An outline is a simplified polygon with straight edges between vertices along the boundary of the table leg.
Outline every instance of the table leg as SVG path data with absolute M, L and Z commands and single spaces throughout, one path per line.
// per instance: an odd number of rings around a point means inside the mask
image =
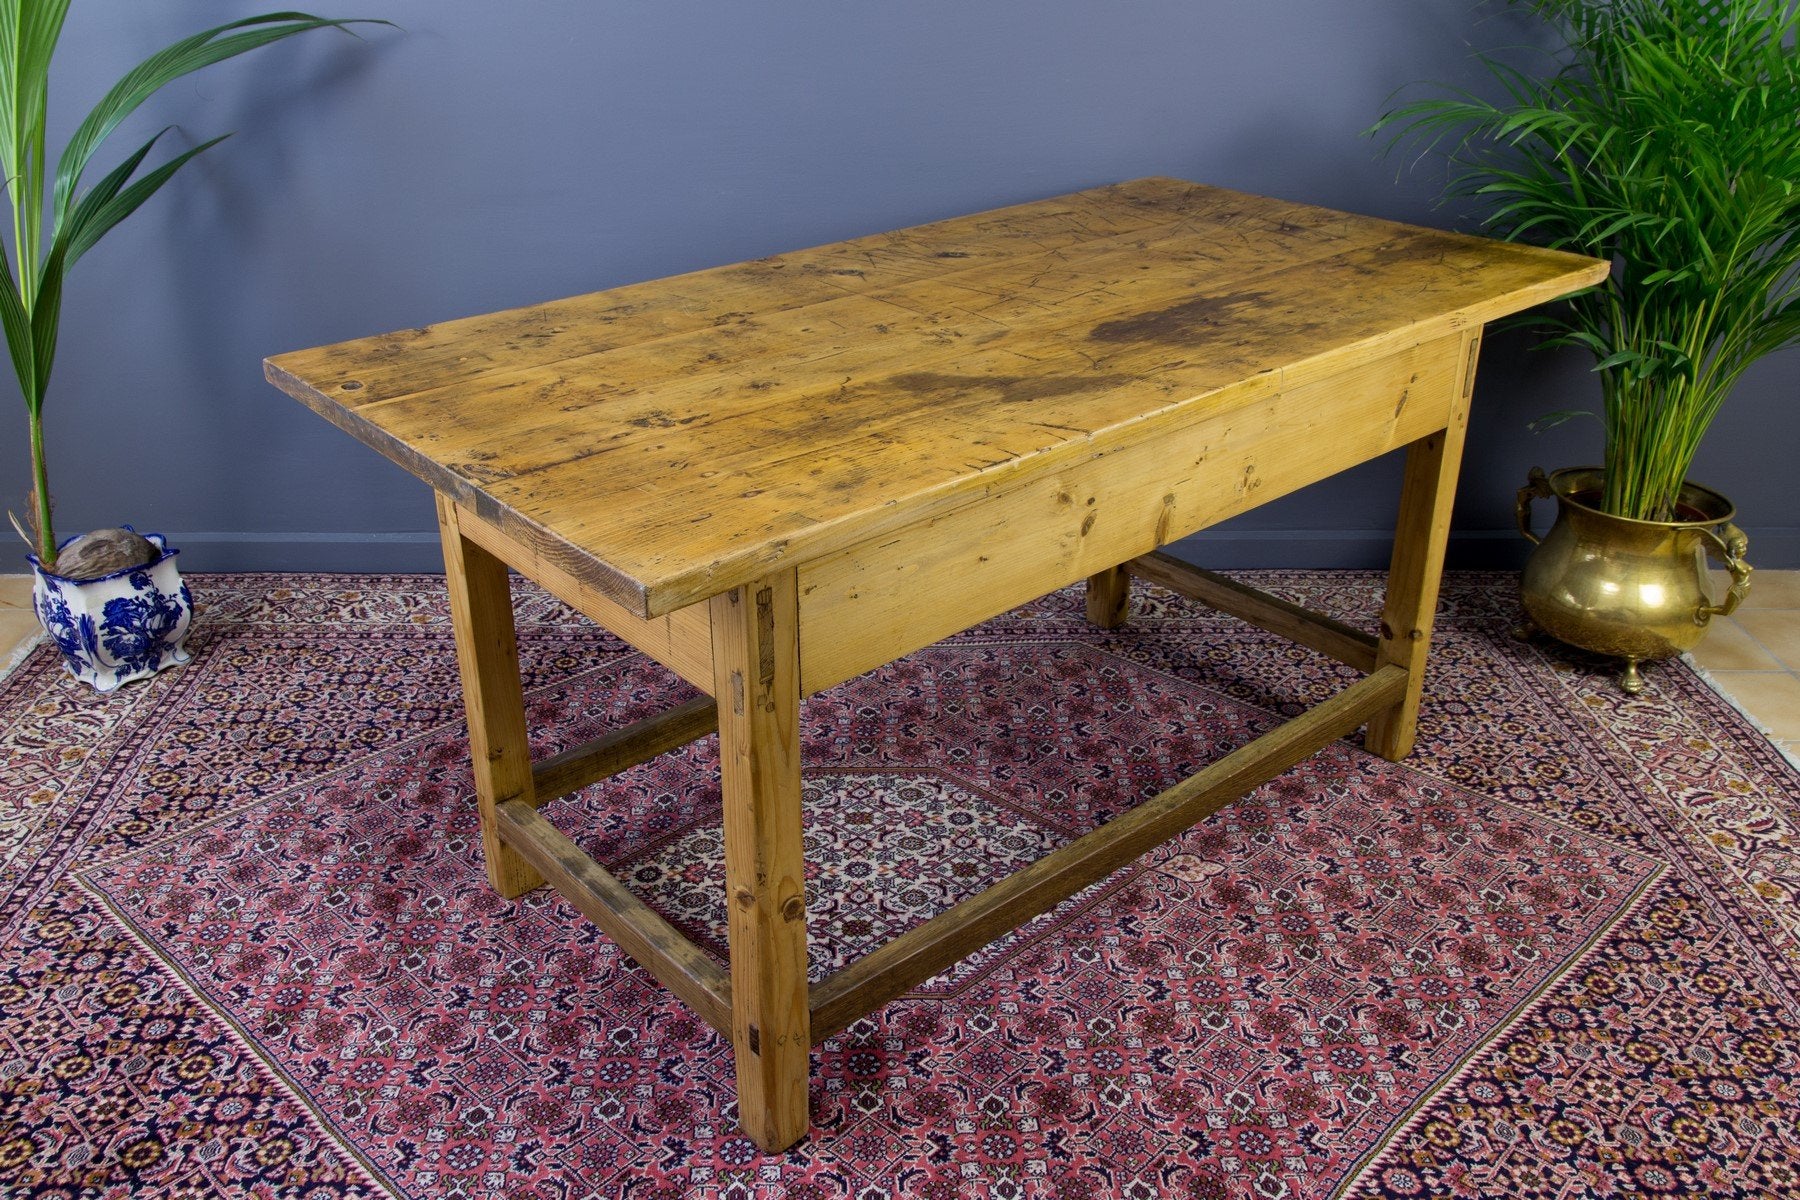
M 492 888 L 511 899 L 542 885 L 543 877 L 500 838 L 495 807 L 509 800 L 533 800 L 532 768 L 526 730 L 514 623 L 506 565 L 461 534 L 454 503 L 439 495 L 438 512 L 459 668 L 463 687 L 486 870 Z
M 1464 336 L 1462 343 L 1458 399 L 1452 406 L 1448 427 L 1411 443 L 1407 451 L 1399 513 L 1377 653 L 1377 666 L 1393 664 L 1406 669 L 1409 679 L 1401 702 L 1369 720 L 1364 743 L 1374 753 L 1395 762 L 1407 755 L 1413 747 L 1431 631 L 1433 626 L 1481 336 L 1479 328 Z
M 1086 613 L 1089 623 L 1103 629 L 1114 629 L 1124 625 L 1128 617 L 1128 609 L 1130 574 L 1123 564 L 1090 576 L 1086 583 Z
M 796 573 L 790 569 L 713 598 L 711 608 L 723 799 L 733 1030 L 740 1124 L 765 1151 L 779 1151 L 799 1140 L 807 1132 L 810 1035 L 799 744 L 799 665 Z

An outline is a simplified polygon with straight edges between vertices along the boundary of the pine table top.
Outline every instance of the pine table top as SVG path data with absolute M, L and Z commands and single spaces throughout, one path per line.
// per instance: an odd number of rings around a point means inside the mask
M 1519 311 L 1603 279 L 1607 265 L 1594 259 L 1363 217 L 1156 177 L 531 306 L 275 356 L 264 365 L 274 384 L 641 617 L 659 616 L 761 576 L 775 563 L 807 561 L 1038 476 L 1432 338 Z

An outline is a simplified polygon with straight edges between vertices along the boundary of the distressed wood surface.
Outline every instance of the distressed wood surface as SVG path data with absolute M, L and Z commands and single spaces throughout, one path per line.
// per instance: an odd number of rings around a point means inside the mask
M 1128 573 L 1318 651 L 1361 671 L 1372 672 L 1377 664 L 1377 639 L 1340 621 L 1260 591 L 1222 575 L 1200 568 L 1158 551 L 1132 560 L 1124 568 Z
M 461 533 L 455 506 L 439 496 L 437 508 L 458 664 L 463 690 L 485 868 L 490 885 L 503 896 L 513 899 L 542 885 L 543 878 L 500 834 L 495 810 L 502 804 L 517 801 L 534 806 L 534 777 L 524 713 L 515 626 L 507 566 Z
M 740 1124 L 747 1135 L 769 1152 L 787 1148 L 808 1129 L 809 1020 L 800 751 L 798 621 L 795 573 L 789 568 L 715 598 L 711 602 L 719 737 L 734 1051 Z
M 654 618 L 643 618 L 589 585 L 540 551 L 541 542 L 511 536 L 465 507 L 455 505 L 456 519 L 463 536 L 550 592 L 557 599 L 590 618 L 700 690 L 710 694 L 713 676 L 710 617 L 706 603 L 697 603 Z
M 602 929 L 625 953 L 644 966 L 713 1028 L 728 1036 L 731 1030 L 732 988 L 726 973 L 699 948 L 643 902 L 524 801 L 509 801 L 496 807 L 497 826 L 509 847 L 533 865 L 576 909 Z
M 1407 688 L 1399 703 L 1370 720 L 1364 743 L 1370 751 L 1395 762 L 1407 756 L 1414 744 L 1430 637 L 1433 627 L 1482 334 L 1478 328 L 1465 333 L 1457 402 L 1445 427 L 1408 445 L 1398 518 L 1377 649 L 1377 664 L 1401 666 L 1407 673 Z
M 1451 414 L 1463 360 L 1461 337 L 1451 335 L 1350 364 L 1272 393 L 1249 405 L 1154 435 L 1121 440 L 1052 471 L 1021 477 L 908 527 L 873 537 L 800 567 L 803 684 L 809 694 L 925 646 L 1013 606 L 1156 549 L 1169 542 L 1441 429 Z
M 715 732 L 718 720 L 712 698 L 703 696 L 533 764 L 534 806 L 540 806 Z
M 819 1040 L 841 1031 L 851 1022 L 1150 850 L 1364 723 L 1374 713 L 1395 703 L 1406 689 L 1405 673 L 1390 664 L 1233 752 L 1181 782 L 872 951 L 811 989 L 812 1036 Z
M 1143 180 L 591 295 L 279 356 L 265 364 L 270 380 L 422 478 L 531 553 L 533 578 L 556 574 L 644 619 L 660 617 L 767 574 L 920 521 L 1016 480 L 1093 458 L 1113 447 L 1225 414 L 1363 360 L 1464 330 L 1596 281 L 1606 266 L 1586 258 L 1423 229 L 1165 179 Z

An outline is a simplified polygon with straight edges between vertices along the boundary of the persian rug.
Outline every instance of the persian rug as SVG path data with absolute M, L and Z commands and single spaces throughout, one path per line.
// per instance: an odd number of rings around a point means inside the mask
M 787 1153 L 765 1156 L 735 1130 L 730 1048 L 547 888 L 509 904 L 483 884 L 446 602 L 431 577 L 200 576 L 193 665 L 102 698 L 71 682 L 41 647 L 0 684 L 0 1196 L 1054 1198 L 1800 1196 L 1800 775 L 1682 663 L 1654 668 L 1641 697 L 1620 694 L 1601 663 L 1514 641 L 1511 580 L 1464 574 L 1447 581 L 1418 751 L 1396 766 L 1343 741 L 814 1050 L 811 1136 Z M 1104 634 L 1084 623 L 1078 591 L 1055 595 L 807 701 L 803 713 L 814 965 L 823 972 L 1145 798 L 1349 681 L 1347 668 L 1165 593 L 1139 588 L 1128 627 Z M 723 952 L 716 740 L 707 739 L 546 808 L 549 818 L 702 944 Z M 684 686 L 532 588 L 515 594 L 534 737 L 547 754 L 687 698 Z M 1366 627 L 1379 607 L 1378 575 L 1270 571 L 1253 582 Z

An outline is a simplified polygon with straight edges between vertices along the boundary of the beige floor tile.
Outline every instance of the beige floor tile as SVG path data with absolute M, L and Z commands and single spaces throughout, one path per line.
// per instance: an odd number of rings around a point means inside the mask
M 1754 572 L 1751 581 L 1751 590 L 1745 605 L 1750 609 L 1800 609 L 1800 570 L 1765 570 Z
M 30 608 L 33 579 L 32 575 L 0 575 L 0 609 Z
M 1714 618 L 1700 643 L 1692 652 L 1694 663 L 1709 671 L 1758 671 L 1779 669 L 1783 665 L 1733 618 Z
M 1800 740 L 1800 677 L 1787 672 L 1714 672 L 1712 676 L 1718 687 L 1733 699 L 1776 739 Z
M 1764 648 L 1771 653 L 1789 670 L 1800 670 L 1800 609 L 1743 609 L 1736 616 L 1742 629 Z
M 34 638 L 41 633 L 41 627 L 34 613 L 27 610 L 13 609 L 0 609 L 0 661 L 7 659 L 18 646 L 28 639 Z
M 1773 608 L 1800 609 L 1800 570 L 1769 570 L 1754 570 L 1751 580 L 1751 589 L 1739 612 Z M 1723 569 L 1713 568 L 1708 572 L 1712 594 L 1722 600 L 1730 582 L 1729 575 Z M 1754 563 L 1754 549 L 1751 556 Z

